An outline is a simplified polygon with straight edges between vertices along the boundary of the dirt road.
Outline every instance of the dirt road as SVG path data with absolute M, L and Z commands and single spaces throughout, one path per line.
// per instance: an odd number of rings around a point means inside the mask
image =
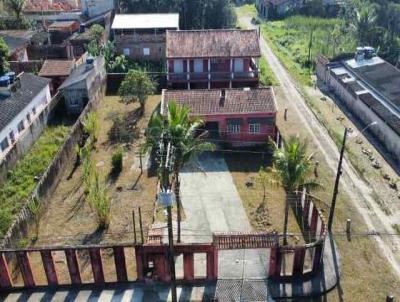
M 290 76 L 285 68 L 274 54 L 265 40 L 261 37 L 260 42 L 262 54 L 265 57 L 279 82 L 284 94 L 285 98 L 290 101 L 289 113 L 299 121 L 300 126 L 307 130 L 310 141 L 317 148 L 319 153 L 321 154 L 334 175 L 336 172 L 339 155 L 338 149 L 324 127 L 317 119 L 307 105 L 303 97 L 299 91 L 296 83 Z M 365 231 L 375 231 L 385 233 L 394 233 L 391 219 L 381 209 L 372 196 L 372 192 L 369 186 L 359 177 L 349 161 L 344 160 L 341 182 L 341 188 L 349 197 L 350 201 L 364 221 L 367 228 Z M 397 277 L 400 279 L 400 260 L 399 256 L 400 246 L 400 241 L 398 236 L 374 236 L 377 243 L 383 254 L 391 265 Z M 240 23 L 249 28 L 254 28 L 249 17 L 240 17 Z

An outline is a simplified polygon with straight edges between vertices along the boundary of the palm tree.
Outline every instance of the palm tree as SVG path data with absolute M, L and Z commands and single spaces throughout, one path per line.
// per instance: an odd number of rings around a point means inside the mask
M 361 8 L 357 9 L 355 13 L 355 17 L 353 23 L 351 25 L 356 34 L 356 36 L 358 43 L 365 43 L 370 44 L 371 39 L 373 38 L 372 31 L 375 29 L 378 16 L 373 6 L 368 5 L 366 6 L 361 6 Z
M 288 140 L 283 143 L 283 148 L 279 148 L 274 142 L 273 145 L 274 150 L 273 157 L 273 163 L 274 167 L 273 170 L 278 177 L 279 181 L 285 189 L 287 196 L 285 207 L 284 232 L 284 245 L 287 245 L 287 231 L 289 208 L 289 202 L 292 198 L 295 191 L 296 191 L 301 187 L 307 187 L 311 188 L 319 186 L 315 181 L 309 178 L 312 170 L 312 158 L 313 154 L 307 156 L 307 142 L 298 138 L 300 137 L 291 136 Z
M 177 219 L 178 223 L 177 232 L 177 241 L 180 242 L 181 238 L 181 209 L 180 186 L 179 175 L 183 165 L 202 152 L 214 150 L 214 144 L 203 141 L 203 135 L 196 136 L 198 129 L 203 123 L 202 119 L 194 118 L 190 118 L 190 109 L 185 106 L 179 106 L 174 102 L 169 102 L 167 115 L 163 116 L 159 113 L 155 113 L 150 120 L 149 127 L 146 134 L 147 138 L 146 143 L 147 147 L 156 146 L 158 145 L 162 136 L 165 135 L 169 140 L 171 144 L 173 152 L 173 163 L 174 185 L 174 189 L 177 207 Z

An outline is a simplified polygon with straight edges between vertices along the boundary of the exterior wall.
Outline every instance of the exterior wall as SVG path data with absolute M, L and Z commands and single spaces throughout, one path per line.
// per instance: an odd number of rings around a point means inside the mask
M 6 179 L 8 171 L 13 168 L 17 163 L 20 158 L 29 150 L 32 145 L 39 137 L 46 126 L 52 115 L 60 100 L 60 95 L 56 95 L 47 105 L 42 111 L 39 115 L 39 117 L 34 120 L 30 124 L 21 134 L 14 144 L 7 150 L 7 155 L 1 156 L 0 163 L 0 183 Z
M 247 114 L 207 115 L 202 117 L 205 122 L 218 122 L 218 127 L 220 138 L 234 145 L 252 145 L 261 143 L 265 143 L 269 137 L 274 138 L 276 133 L 276 113 L 254 113 L 252 114 Z M 260 124 L 260 133 L 250 133 L 248 118 L 265 118 L 267 117 L 274 119 L 272 125 Z M 228 119 L 242 119 L 242 123 L 240 127 L 240 132 L 237 134 L 228 133 Z
M 132 35 L 115 35 L 115 41 L 118 54 L 119 53 L 136 60 L 143 60 L 160 61 L 163 59 L 165 59 L 166 47 L 165 35 L 138 35 L 135 37 Z M 148 48 L 150 52 L 148 56 L 144 54 L 144 48 Z M 127 54 L 126 50 L 129 50 L 129 54 Z
M 6 150 L 0 150 L 0 160 L 2 160 L 6 155 L 13 147 L 13 145 L 17 144 L 21 138 L 25 138 L 20 142 L 21 147 L 23 151 L 20 153 L 25 153 L 40 134 L 43 127 L 44 121 L 36 122 L 39 119 L 44 119 L 44 113 L 42 116 L 42 113 L 47 107 L 51 99 L 49 86 L 46 86 L 38 95 L 34 97 L 28 106 L 23 110 L 4 128 L 0 132 L 0 142 L 7 138 L 9 146 Z M 18 124 L 22 121 L 24 125 L 24 130 L 20 132 L 18 130 Z M 9 135 L 12 130 L 14 134 L 15 141 L 13 144 Z M 25 133 L 30 131 L 35 133 L 31 136 L 26 136 Z M 31 120 L 30 123 L 27 119 L 28 112 L 30 115 Z M 33 108 L 37 109 L 36 110 L 36 114 L 33 113 Z
M 375 122 L 379 123 L 375 126 L 370 128 L 370 130 L 380 141 L 380 142 L 393 156 L 397 160 L 397 164 L 400 165 L 400 137 L 387 124 L 366 105 L 356 97 L 349 93 L 347 89 L 329 73 L 329 69 L 327 69 L 326 73 L 317 74 L 319 79 L 329 86 L 329 87 L 335 94 L 338 97 L 342 100 L 352 113 L 366 125 Z M 319 77 L 325 75 L 325 80 Z
M 22 62 L 26 62 L 30 59 L 28 59 L 28 55 L 26 47 L 19 49 L 13 53 L 10 57 L 10 60 L 15 61 Z

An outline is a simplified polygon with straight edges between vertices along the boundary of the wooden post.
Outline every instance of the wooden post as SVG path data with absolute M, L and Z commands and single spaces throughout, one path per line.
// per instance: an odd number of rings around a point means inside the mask
M 51 250 L 42 250 L 40 252 L 47 280 L 49 286 L 57 286 L 58 284 L 58 280 L 57 275 Z
M 126 265 L 124 249 L 124 247 L 113 247 L 114 257 L 117 279 L 118 282 L 124 282 L 128 281 Z
M 82 283 L 76 253 L 75 249 L 66 249 L 65 252 L 67 263 L 68 268 L 70 276 L 71 283 L 75 285 L 76 284 L 80 284 Z
M 193 253 L 185 253 L 183 254 L 184 268 L 184 280 L 187 281 L 193 281 L 194 279 L 194 258 Z
M 293 275 L 298 276 L 302 275 L 303 271 L 305 255 L 306 250 L 305 247 L 295 248 L 294 262 L 293 267 Z
M 33 276 L 31 267 L 29 259 L 28 252 L 24 251 L 19 251 L 21 252 L 16 252 L 17 260 L 22 276 L 24 283 L 25 287 L 31 288 L 35 286 L 35 282 Z
M 141 207 L 139 207 L 139 221 L 140 227 L 141 237 L 141 241 L 143 245 L 144 243 L 144 237 L 143 233 L 142 218 L 141 211 Z
M 143 254 L 142 248 L 143 250 L 143 246 L 135 246 L 135 255 L 136 261 L 137 279 L 139 281 L 143 281 L 145 277 L 144 274 L 144 267 L 143 263 L 144 259 Z
M 347 240 L 350 241 L 351 241 L 351 219 L 347 219 L 346 224 L 346 228 Z
M 100 248 L 89 248 L 89 253 L 92 269 L 94 280 L 96 285 L 101 285 L 105 283 L 104 273 L 103 269 L 101 253 Z
M 140 152 L 139 155 L 140 164 L 140 168 L 141 174 L 143 174 L 143 170 L 142 157 L 142 152 Z
M 280 254 L 279 247 L 272 247 L 270 250 L 270 259 L 268 276 L 272 278 L 276 278 L 280 276 Z
M 132 210 L 133 226 L 134 238 L 134 242 L 136 246 L 137 243 L 136 229 L 135 216 L 135 212 L 136 211 Z
M 12 287 L 12 284 L 11 280 L 10 275 L 5 257 L 3 253 L 0 253 L 0 289 L 4 288 L 8 288 Z

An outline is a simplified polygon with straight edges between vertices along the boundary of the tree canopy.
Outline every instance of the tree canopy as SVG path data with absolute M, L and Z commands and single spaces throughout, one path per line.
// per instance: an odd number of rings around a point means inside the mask
M 7 45 L 2 37 L 0 37 L 0 76 L 7 72 L 9 68 L 9 64 L 7 60 L 9 53 L 9 49 Z
M 236 26 L 236 16 L 233 5 L 231 0 L 198 0 L 196 1 L 190 0 L 119 0 L 118 5 L 122 12 L 133 13 L 166 13 L 168 12 L 180 14 L 180 29 L 206 29 L 231 28 Z

